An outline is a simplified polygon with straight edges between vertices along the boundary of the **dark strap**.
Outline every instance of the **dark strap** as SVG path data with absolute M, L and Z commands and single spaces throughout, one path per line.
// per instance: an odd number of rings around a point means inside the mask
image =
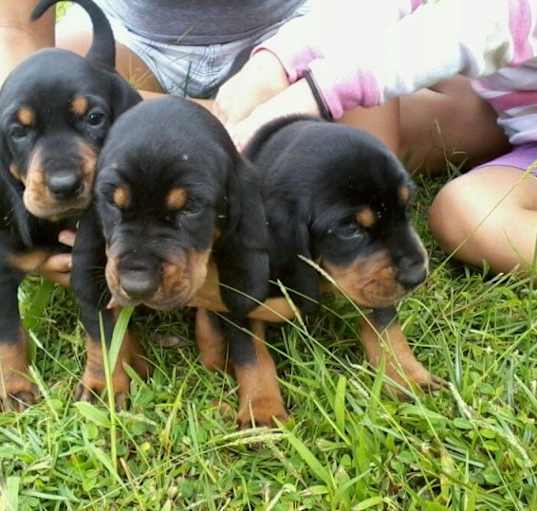
M 309 69 L 304 73 L 304 78 L 309 86 L 313 96 L 316 102 L 320 112 L 322 118 L 329 121 L 333 121 L 333 117 L 328 107 L 324 98 L 321 93 L 313 76 Z

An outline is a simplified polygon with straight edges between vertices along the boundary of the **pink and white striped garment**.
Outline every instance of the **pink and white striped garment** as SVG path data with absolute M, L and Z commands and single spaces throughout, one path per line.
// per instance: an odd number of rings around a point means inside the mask
M 537 60 L 533 59 L 518 67 L 502 69 L 488 77 L 474 81 L 474 88 L 479 95 L 489 102 L 498 114 L 498 123 L 504 130 L 512 145 L 519 145 L 537 141 Z
M 375 0 L 366 3 L 355 0 L 336 0 L 325 3 L 306 16 L 291 23 L 260 47 L 273 52 L 280 60 L 287 71 L 290 82 L 298 81 L 308 68 L 334 118 L 340 118 L 344 112 L 359 106 L 376 106 L 391 98 L 411 93 L 459 73 L 475 79 L 475 90 L 498 111 L 499 121 L 514 145 L 537 141 L 537 0 L 439 0 L 428 2 L 421 0 Z

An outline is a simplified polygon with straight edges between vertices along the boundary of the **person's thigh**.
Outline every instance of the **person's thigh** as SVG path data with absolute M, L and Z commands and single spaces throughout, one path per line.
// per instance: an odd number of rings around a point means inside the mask
M 135 87 L 140 90 L 158 93 L 162 91 L 159 83 L 151 71 L 141 58 L 124 45 L 116 42 L 116 68 L 120 75 L 126 79 Z M 93 35 L 91 23 L 86 16 L 70 16 L 68 12 L 65 18 L 58 23 L 56 27 L 56 47 L 67 49 L 81 55 L 85 55 L 89 49 L 92 41 Z
M 400 145 L 399 134 L 399 100 L 394 99 L 381 106 L 372 108 L 360 108 L 347 112 L 339 122 L 368 132 L 376 136 L 381 140 L 394 152 L 398 154 Z
M 444 81 L 429 89 L 425 89 L 400 99 L 401 154 L 406 158 L 410 171 L 424 172 L 434 174 L 442 173 L 446 168 L 446 159 L 456 164 L 464 164 L 464 168 L 469 168 L 507 152 L 510 146 L 503 131 L 497 124 L 497 115 L 489 104 L 476 94 L 471 85 L 470 80 L 461 76 L 457 76 L 451 79 Z
M 434 236 L 442 247 L 456 258 L 472 265 L 481 266 L 485 260 L 495 273 L 512 271 L 517 265 L 525 269 L 532 263 L 537 239 L 537 177 L 514 167 L 500 166 L 486 166 L 466 174 L 450 182 L 439 192 L 430 209 L 429 224 Z

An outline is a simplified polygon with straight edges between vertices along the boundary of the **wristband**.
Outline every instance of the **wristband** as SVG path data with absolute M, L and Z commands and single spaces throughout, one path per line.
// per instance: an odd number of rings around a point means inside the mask
M 307 69 L 304 74 L 303 77 L 306 81 L 317 104 L 320 113 L 322 118 L 329 121 L 333 121 L 333 116 L 328 107 L 325 100 L 320 91 L 312 74 L 311 70 Z

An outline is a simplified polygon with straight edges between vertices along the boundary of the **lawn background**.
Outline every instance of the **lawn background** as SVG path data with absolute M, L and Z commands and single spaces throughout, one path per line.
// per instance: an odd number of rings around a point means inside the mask
M 148 384 L 135 379 L 129 408 L 111 415 L 106 402 L 97 406 L 73 403 L 73 392 L 84 365 L 84 335 L 78 320 L 78 309 L 69 291 L 29 278 L 20 291 L 21 306 L 34 341 L 33 372 L 43 399 L 25 412 L 0 415 L 0 509 L 94 510 L 302 510 L 537 510 L 536 464 L 537 460 L 537 294 L 528 278 L 490 277 L 447 260 L 426 229 L 426 211 L 441 181 L 419 180 L 414 216 L 431 256 L 432 273 L 426 284 L 402 303 L 399 317 L 418 358 L 433 372 L 451 382 L 450 388 L 434 395 L 418 394 L 413 402 L 397 402 L 380 393 L 381 377 L 366 368 L 356 329 L 360 313 L 343 299 L 327 299 L 323 310 L 303 328 L 299 323 L 270 330 L 269 338 L 278 366 L 284 398 L 293 417 L 286 427 L 238 432 L 234 426 L 232 412 L 237 406 L 236 384 L 232 378 L 207 371 L 198 362 L 193 339 L 192 314 L 136 315 L 134 323 L 146 347 L 155 372 Z M 152 341 L 156 334 L 179 334 L 185 341 L 167 350 Z M 42 317 L 32 317 L 44 307 Z

